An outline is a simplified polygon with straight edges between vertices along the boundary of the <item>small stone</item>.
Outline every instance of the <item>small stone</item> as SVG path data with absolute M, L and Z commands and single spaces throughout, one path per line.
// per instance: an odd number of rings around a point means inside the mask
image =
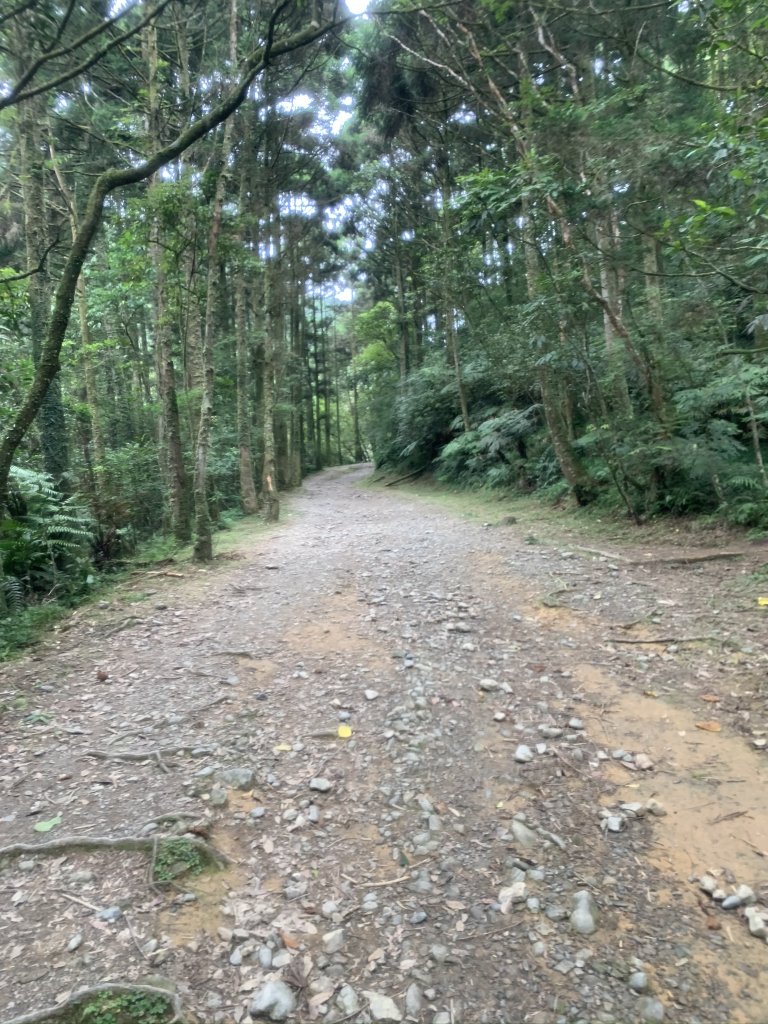
M 654 768 L 654 763 L 648 755 L 644 753 L 637 753 L 634 758 L 634 763 L 639 770 L 646 771 L 650 770 Z
M 493 715 L 493 721 L 500 722 L 505 721 L 507 717 L 505 712 L 500 711 L 496 711 Z
M 731 895 L 727 896 L 723 900 L 721 904 L 723 910 L 730 910 L 738 908 L 742 905 L 742 901 L 736 893 Z
M 117 920 L 123 916 L 123 910 L 118 906 L 110 906 L 98 912 L 97 917 L 101 920 L 109 922 Z
M 391 998 L 375 992 L 370 991 L 366 991 L 362 994 L 369 1001 L 368 1011 L 374 1021 L 394 1022 L 398 1022 L 402 1021 L 402 1014 L 395 1003 Z
M 263 806 L 258 806 L 251 809 L 250 813 L 251 819 L 257 820 L 265 816 L 266 810 Z
M 269 980 L 251 1001 L 249 1008 L 250 1015 L 254 1017 L 261 1013 L 269 1012 L 269 1020 L 278 1021 L 284 1020 L 296 1010 L 297 1002 L 296 997 L 292 989 L 284 982 L 280 980 Z
M 210 791 L 209 800 L 211 807 L 222 808 L 228 806 L 228 795 L 226 790 L 222 787 L 218 785 L 214 785 Z
M 315 777 L 310 780 L 309 784 L 309 788 L 315 791 L 322 792 L 327 792 L 332 788 L 333 784 L 331 781 L 323 777 Z
M 493 692 L 499 689 L 500 685 L 498 681 L 491 678 L 485 678 L 480 680 L 479 685 L 480 689 L 486 692 Z
M 584 723 L 580 718 L 574 717 L 568 721 L 568 728 L 579 731 L 584 729 Z
M 763 911 L 759 908 L 755 906 L 747 906 L 745 912 L 750 934 L 758 938 L 764 938 L 768 937 L 768 911 Z
M 355 990 L 349 984 L 344 984 L 339 991 L 336 1000 L 337 1005 L 344 1015 L 350 1016 L 356 1013 L 360 1010 L 360 1003 L 359 998 Z
M 566 959 L 561 961 L 556 964 L 554 969 L 565 976 L 567 974 L 575 968 L 575 964 L 569 960 Z
M 581 890 L 574 894 L 574 909 L 570 916 L 570 922 L 575 931 L 583 935 L 590 935 L 597 930 L 598 913 L 596 904 L 589 890 Z
M 439 1011 L 434 1014 L 432 1020 L 432 1024 L 451 1024 L 451 1016 L 450 1012 L 446 1011 Z
M 424 910 L 418 910 L 414 911 L 409 920 L 411 924 L 416 925 L 420 924 L 426 921 L 428 916 Z
M 240 966 L 242 963 L 243 957 L 241 949 L 238 947 L 231 951 L 229 958 L 229 962 L 231 966 Z
M 433 944 L 430 949 L 430 955 L 433 960 L 438 963 L 442 963 L 445 962 L 449 955 L 449 948 L 440 944 Z
M 647 805 L 639 802 L 629 802 L 620 804 L 620 810 L 631 817 L 643 817 L 648 810 Z
M 34 860 L 30 860 L 25 859 L 18 862 L 18 867 L 23 871 L 28 873 L 34 870 L 36 865 Z
M 253 788 L 255 781 L 255 775 L 253 770 L 249 768 L 233 768 L 221 770 L 216 774 L 219 782 L 224 785 L 231 788 L 245 791 Z
M 642 971 L 636 971 L 629 977 L 629 987 L 634 991 L 640 993 L 645 991 L 648 986 L 648 978 L 646 973 Z
M 545 725 L 539 725 L 539 731 L 544 737 L 552 739 L 558 738 L 562 736 L 564 731 L 563 728 Z
M 375 700 L 379 697 L 379 693 L 374 689 L 366 689 L 364 692 L 365 699 L 369 701 Z
M 511 827 L 514 838 L 519 845 L 526 849 L 531 849 L 539 844 L 539 838 L 537 834 L 521 821 L 513 819 Z
M 346 937 L 343 929 L 339 928 L 323 934 L 322 939 L 323 949 L 326 954 L 331 955 L 339 951 L 344 944 Z
M 637 1003 L 637 1011 L 642 1021 L 646 1022 L 646 1024 L 662 1024 L 665 1018 L 665 1010 L 663 1005 L 658 999 L 648 996 L 644 996 L 639 999 Z
M 711 874 L 703 874 L 699 880 L 699 886 L 701 890 L 710 895 L 712 895 L 718 887 L 716 879 Z
M 530 747 L 524 744 L 517 745 L 514 755 L 515 761 L 522 763 L 526 763 L 532 761 L 534 758 L 534 754 Z
M 68 942 L 66 948 L 68 952 L 74 952 L 81 946 L 83 941 L 83 937 L 82 933 L 77 933 L 71 937 Z
M 257 956 L 259 964 L 263 969 L 267 970 L 272 966 L 273 954 L 272 950 L 266 946 L 261 946 L 258 951 Z
M 658 817 L 663 817 L 667 815 L 667 812 L 664 806 L 658 801 L 653 798 L 651 798 L 646 801 L 645 806 L 646 811 L 652 815 Z
M 499 892 L 498 901 L 500 905 L 501 913 L 508 914 L 514 904 L 525 903 L 527 896 L 527 884 L 523 881 L 518 881 L 509 886 L 504 888 Z
M 624 828 L 626 820 L 623 816 L 617 815 L 610 815 L 604 819 L 604 823 L 606 830 L 615 833 L 621 832 Z
M 406 991 L 405 998 L 405 1006 L 406 1014 L 411 1017 L 418 1017 L 421 1012 L 423 1005 L 423 999 L 421 990 L 418 984 L 412 983 Z
M 321 907 L 321 915 L 326 918 L 331 918 L 334 914 L 338 913 L 338 904 L 332 900 L 328 900 L 323 903 Z
M 736 888 L 736 894 L 743 904 L 755 904 L 756 898 L 754 891 L 748 885 L 742 884 Z

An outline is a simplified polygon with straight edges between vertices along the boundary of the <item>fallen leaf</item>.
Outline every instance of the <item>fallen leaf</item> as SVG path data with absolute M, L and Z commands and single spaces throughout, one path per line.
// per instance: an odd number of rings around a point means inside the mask
M 700 699 L 705 702 L 714 703 L 719 702 L 721 698 L 715 694 L 704 694 L 700 695 Z
M 56 815 L 55 817 L 47 820 L 37 822 L 33 827 L 36 832 L 47 833 L 60 824 L 62 820 L 61 815 Z
M 650 698 L 658 698 L 659 695 L 658 692 L 651 690 L 644 690 L 643 695 Z
M 709 732 L 717 732 L 721 731 L 721 724 L 716 721 L 705 721 L 703 722 L 697 722 L 695 727 L 701 730 Z
M 298 948 L 300 944 L 300 940 L 299 940 L 285 931 L 280 931 L 279 934 L 284 946 L 290 949 L 294 949 Z

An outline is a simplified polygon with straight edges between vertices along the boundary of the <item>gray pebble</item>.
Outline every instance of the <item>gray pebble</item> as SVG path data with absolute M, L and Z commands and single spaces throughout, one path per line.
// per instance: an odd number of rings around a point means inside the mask
M 123 910 L 118 906 L 110 906 L 99 911 L 97 916 L 100 920 L 107 921 L 115 921 L 123 916 Z
M 591 893 L 587 890 L 581 890 L 574 894 L 574 909 L 570 916 L 570 922 L 574 930 L 583 935 L 589 935 L 597 931 L 598 914 L 597 907 Z
M 639 998 L 637 1005 L 637 1010 L 640 1017 L 647 1024 L 662 1024 L 665 1018 L 665 1010 L 663 1005 L 658 999 L 648 996 Z
M 646 973 L 642 971 L 636 971 L 629 977 L 629 987 L 634 991 L 639 993 L 645 991 L 648 987 L 648 978 Z
M 247 790 L 253 788 L 255 781 L 254 771 L 249 768 L 232 768 L 222 770 L 217 773 L 217 777 L 220 783 L 229 787 L 240 790 Z
M 310 780 L 309 784 L 309 788 L 315 791 L 322 792 L 328 792 L 332 787 L 332 782 L 324 777 L 315 777 Z

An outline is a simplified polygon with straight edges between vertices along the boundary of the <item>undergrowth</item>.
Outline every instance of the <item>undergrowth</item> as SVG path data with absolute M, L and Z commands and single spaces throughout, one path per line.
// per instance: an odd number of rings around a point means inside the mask
M 172 1013 L 169 1001 L 162 996 L 139 992 L 99 992 L 82 1005 L 74 1008 L 65 1020 L 67 1024 L 164 1024 L 171 1019 Z
M 161 882 L 170 882 L 184 874 L 190 874 L 197 875 L 203 872 L 205 866 L 201 852 L 182 838 L 164 840 L 160 845 L 154 861 L 153 875 L 155 880 Z

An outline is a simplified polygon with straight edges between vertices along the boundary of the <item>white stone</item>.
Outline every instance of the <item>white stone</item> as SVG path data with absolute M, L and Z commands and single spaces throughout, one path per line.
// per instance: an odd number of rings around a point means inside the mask
M 255 1017 L 260 1013 L 269 1012 L 269 1020 L 278 1021 L 285 1020 L 296 1009 L 297 1001 L 293 990 L 284 982 L 280 980 L 271 980 L 259 991 L 251 1002 L 249 1009 L 250 1014 Z
M 374 1021 L 397 1022 L 403 1021 L 402 1014 L 395 1003 L 391 998 L 375 992 L 369 991 L 362 993 L 369 1003 L 368 1011 Z

